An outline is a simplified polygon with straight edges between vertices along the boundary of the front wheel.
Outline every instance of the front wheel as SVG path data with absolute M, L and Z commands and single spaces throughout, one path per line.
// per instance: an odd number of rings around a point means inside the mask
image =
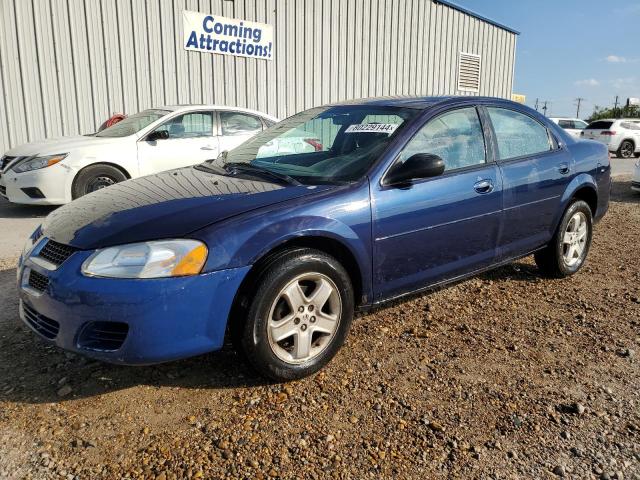
M 566 210 L 555 234 L 550 243 L 543 249 L 534 254 L 535 262 L 543 273 L 549 276 L 559 278 L 566 277 L 574 274 L 581 268 L 585 261 L 591 244 L 593 224 L 592 213 L 588 204 L 581 200 L 575 200 Z
M 349 275 L 341 264 L 334 258 L 322 252 L 311 249 L 299 249 L 280 255 L 259 277 L 255 294 L 247 309 L 245 322 L 241 332 L 240 345 L 247 358 L 254 368 L 264 375 L 278 381 L 286 381 L 302 378 L 319 370 L 335 356 L 347 336 L 354 312 L 354 294 Z
M 77 175 L 73 183 L 72 190 L 72 198 L 75 199 L 98 190 L 115 184 L 123 181 L 127 179 L 126 175 L 119 169 L 109 165 L 101 164 L 90 165 L 82 169 Z

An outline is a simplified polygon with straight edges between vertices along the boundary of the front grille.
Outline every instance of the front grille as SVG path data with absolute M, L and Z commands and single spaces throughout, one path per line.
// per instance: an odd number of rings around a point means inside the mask
M 124 342 L 127 336 L 129 328 L 128 324 L 120 322 L 113 322 L 98 321 L 88 323 L 82 330 L 78 339 L 78 346 L 84 349 L 102 351 L 114 351 L 119 349 Z
M 33 270 L 32 269 L 29 273 L 28 285 L 33 289 L 39 292 L 44 292 L 48 286 L 50 280 L 46 276 L 39 273 Z
M 38 256 L 57 266 L 59 266 L 73 254 L 76 250 L 75 248 L 70 246 L 59 243 L 49 239 L 46 244 L 39 253 Z
M 55 339 L 59 331 L 59 323 L 40 314 L 25 303 L 23 303 L 23 310 L 26 322 L 38 333 L 49 340 Z

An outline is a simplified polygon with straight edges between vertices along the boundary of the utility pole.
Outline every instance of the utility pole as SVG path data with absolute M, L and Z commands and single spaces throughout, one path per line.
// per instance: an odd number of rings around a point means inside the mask
M 577 98 L 576 99 L 577 105 L 576 118 L 580 118 L 579 114 L 580 110 L 581 102 L 585 100 L 585 98 L 579 97 Z
M 535 103 L 535 110 L 538 111 L 539 104 L 539 100 L 540 99 L 536 98 Z
M 618 117 L 618 107 L 619 99 L 618 95 L 616 95 L 614 105 L 614 116 Z
M 547 112 L 547 107 L 548 109 L 547 105 L 548 101 L 545 100 L 543 104 L 543 105 L 542 109 L 545 116 L 546 116 Z

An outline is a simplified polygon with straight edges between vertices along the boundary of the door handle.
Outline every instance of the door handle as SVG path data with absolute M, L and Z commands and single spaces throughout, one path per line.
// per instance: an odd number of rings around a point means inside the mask
M 215 149 L 211 147 L 203 146 L 205 147 L 201 147 L 201 150 L 211 151 Z
M 570 168 L 568 163 L 560 163 L 562 164 L 558 165 L 558 170 L 562 175 L 566 174 L 570 172 Z
M 492 180 L 488 179 L 484 179 L 479 181 L 474 184 L 474 189 L 477 193 L 484 194 L 492 192 L 494 187 L 493 184 Z

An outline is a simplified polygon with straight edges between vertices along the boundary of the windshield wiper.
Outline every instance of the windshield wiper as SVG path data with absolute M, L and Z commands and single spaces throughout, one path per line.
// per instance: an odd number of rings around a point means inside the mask
M 265 174 L 274 178 L 284 181 L 293 185 L 298 186 L 302 185 L 302 183 L 290 176 L 286 174 L 273 171 L 269 169 L 252 164 L 248 163 L 236 162 L 226 163 L 225 162 L 224 167 L 228 170 L 244 171 L 252 173 Z

